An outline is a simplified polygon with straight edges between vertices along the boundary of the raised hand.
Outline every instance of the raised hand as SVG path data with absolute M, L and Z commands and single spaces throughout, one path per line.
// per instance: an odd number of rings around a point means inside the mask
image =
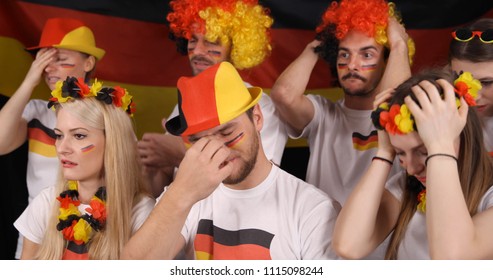
M 217 188 L 219 184 L 231 174 L 232 170 L 232 166 L 228 163 L 227 159 L 230 154 L 230 150 L 226 147 L 222 141 L 207 136 L 202 138 L 192 145 L 187 151 L 179 167 L 174 181 L 171 185 L 172 188 L 179 188 L 185 201 L 192 204 L 207 197 Z
M 465 125 L 468 111 L 468 106 L 462 97 L 460 103 L 460 108 L 457 109 L 454 87 L 445 80 L 441 79 L 436 82 L 442 87 L 444 92 L 443 99 L 435 85 L 428 81 L 423 81 L 416 85 L 412 89 L 420 105 L 419 105 L 409 96 L 405 98 L 405 102 L 414 117 L 419 134 L 428 151 L 429 154 L 440 153 L 446 153 L 456 155 L 456 147 L 459 136 Z

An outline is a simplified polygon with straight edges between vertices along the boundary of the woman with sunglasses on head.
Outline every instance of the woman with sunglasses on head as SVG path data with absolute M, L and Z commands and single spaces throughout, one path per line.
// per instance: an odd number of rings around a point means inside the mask
M 59 81 L 48 104 L 56 109 L 56 149 L 60 165 L 59 178 L 54 187 L 44 189 L 30 204 L 14 225 L 25 236 L 21 259 L 119 259 L 123 247 L 132 235 L 138 230 L 152 210 L 155 202 L 146 191 L 147 187 L 141 173 L 137 150 L 137 144 L 131 119 L 127 114 L 133 114 L 132 96 L 125 89 L 118 87 L 103 87 L 97 80 L 90 88 L 81 78 L 69 77 L 64 82 Z
M 34 54 L 35 58 L 25 78 L 18 89 L 0 111 L 0 123 L 4 126 L 0 133 L 0 154 L 6 154 L 18 148 L 27 140 L 29 145 L 27 172 L 28 202 L 32 201 L 35 196 L 43 189 L 55 183 L 58 161 L 56 157 L 54 128 L 56 120 L 56 116 L 52 110 L 47 109 L 47 102 L 43 100 L 30 99 L 34 90 L 43 79 L 51 91 L 54 89 L 57 81 L 62 81 L 69 76 L 74 76 L 88 81 L 95 70 L 97 61 L 101 60 L 106 52 L 96 46 L 93 32 L 82 22 L 76 19 L 66 18 L 52 18 L 47 20 L 43 28 L 39 45 L 25 49 Z M 19 260 L 22 247 L 22 236 L 19 237 L 15 258 Z
M 337 220 L 333 238 L 333 246 L 337 253 L 346 258 L 361 258 L 378 246 L 388 235 L 392 234 L 386 255 L 386 259 L 493 259 L 493 251 L 493 169 L 492 161 L 483 145 L 481 122 L 475 110 L 469 109 L 480 86 L 479 81 L 473 79 L 469 72 L 457 78 L 451 71 L 435 70 L 417 74 L 393 90 L 385 91 L 377 96 L 375 103 L 378 107 L 372 114 L 373 123 L 379 130 L 378 152 L 369 168 L 348 199 Z M 387 180 L 394 158 L 397 154 L 404 171 Z
M 479 92 L 476 106 L 478 113 L 483 121 L 484 134 L 486 147 L 492 156 L 493 154 L 493 19 L 489 18 L 482 18 L 467 26 L 456 30 L 452 34 L 453 39 L 451 41 L 449 51 L 449 64 L 451 69 L 457 73 L 466 72 L 471 72 L 473 76 L 481 82 L 482 88 Z

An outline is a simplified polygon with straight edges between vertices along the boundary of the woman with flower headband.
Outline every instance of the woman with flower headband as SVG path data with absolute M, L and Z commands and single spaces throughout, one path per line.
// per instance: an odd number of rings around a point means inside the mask
M 372 113 L 372 119 L 379 132 L 378 151 L 366 173 L 354 189 L 339 215 L 334 232 L 333 246 L 337 253 L 345 258 L 359 258 L 367 254 L 392 233 L 386 255 L 386 259 L 493 259 L 493 223 L 493 165 L 484 146 L 480 119 L 475 110 L 469 110 L 480 87 L 479 81 L 473 79 L 470 73 L 465 73 L 454 81 L 454 73 L 438 70 L 423 72 L 412 77 L 395 89 L 386 91 L 378 95 L 374 103 L 380 106 Z M 386 180 L 396 154 L 405 171 Z M 390 98 L 390 102 L 381 103 Z
M 97 62 L 101 60 L 105 54 L 104 50 L 96 46 L 94 35 L 91 29 L 85 24 L 79 20 L 70 18 L 50 18 L 45 23 L 38 46 L 26 48 L 28 52 L 35 54 L 35 58 L 23 82 L 6 104 L 0 111 L 0 122 L 3 126 L 0 132 L 0 154 L 6 154 L 18 148 L 27 140 L 29 147 L 26 178 L 28 190 L 28 201 L 30 202 L 46 187 L 54 184 L 56 178 L 55 173 L 58 168 L 58 162 L 55 149 L 55 135 L 53 131 L 56 121 L 56 117 L 53 111 L 46 108 L 46 100 L 30 99 L 34 90 L 43 79 L 50 90 L 54 89 L 58 80 L 64 81 L 67 76 L 75 76 L 89 81 L 91 75 L 95 70 Z M 15 258 L 19 260 L 22 247 L 22 236 L 19 237 Z
M 453 31 L 449 51 L 449 64 L 452 70 L 458 73 L 465 71 L 469 72 L 482 83 L 482 89 L 478 92 L 477 107 L 478 113 L 483 121 L 483 129 L 486 147 L 491 155 L 493 155 L 493 19 L 489 18 L 484 18 L 478 20 L 467 26 L 459 28 Z
M 61 170 L 56 186 L 44 189 L 30 204 L 14 225 L 25 238 L 21 259 L 119 259 L 121 250 L 132 235 L 142 224 L 153 208 L 155 202 L 146 192 L 147 187 L 142 177 L 137 153 L 136 140 L 131 120 L 127 113 L 132 115 L 134 108 L 130 94 L 121 87 L 103 87 L 97 80 L 90 88 L 81 78 L 69 77 L 64 82 L 59 81 L 48 104 L 55 109 L 57 118 L 56 126 L 54 130 L 56 135 L 56 148 Z

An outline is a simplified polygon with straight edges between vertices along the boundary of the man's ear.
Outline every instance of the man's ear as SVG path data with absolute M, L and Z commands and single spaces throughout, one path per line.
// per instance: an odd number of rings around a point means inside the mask
M 263 122 L 264 122 L 263 116 L 260 105 L 257 103 L 258 104 L 254 105 L 252 114 L 253 116 L 253 122 L 257 130 L 258 131 L 260 132 L 263 126 Z

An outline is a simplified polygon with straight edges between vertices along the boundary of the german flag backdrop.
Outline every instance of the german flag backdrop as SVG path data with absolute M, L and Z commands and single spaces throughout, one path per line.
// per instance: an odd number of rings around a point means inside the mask
M 108 52 L 98 65 L 95 77 L 109 84 L 120 84 L 128 88 L 135 97 L 137 105 L 137 112 L 135 116 L 137 131 L 139 137 L 146 131 L 162 132 L 160 120 L 168 115 L 176 102 L 176 80 L 183 75 L 191 75 L 187 59 L 176 52 L 174 43 L 168 39 L 168 30 L 165 19 L 168 9 L 168 0 L 22 0 L 0 0 L 0 92 L 10 97 L 23 80 L 33 58 L 23 48 L 37 44 L 45 21 L 51 17 L 71 17 L 80 19 L 88 24 L 95 34 L 97 45 Z M 425 0 L 396 0 L 395 2 L 411 35 L 416 42 L 417 53 L 413 70 L 416 71 L 424 67 L 445 63 L 451 29 L 481 17 L 493 17 L 493 1 L 477 0 Z M 241 73 L 244 79 L 252 84 L 263 87 L 267 93 L 278 76 L 314 37 L 314 29 L 330 1 L 326 0 L 267 0 L 260 3 L 269 8 L 274 19 L 272 55 L 261 65 L 255 68 Z M 332 99 L 337 99 L 342 95 L 328 83 L 328 68 L 321 60 L 313 72 L 307 91 L 325 95 Z M 33 95 L 34 98 L 46 99 L 49 94 L 46 85 L 40 85 Z

